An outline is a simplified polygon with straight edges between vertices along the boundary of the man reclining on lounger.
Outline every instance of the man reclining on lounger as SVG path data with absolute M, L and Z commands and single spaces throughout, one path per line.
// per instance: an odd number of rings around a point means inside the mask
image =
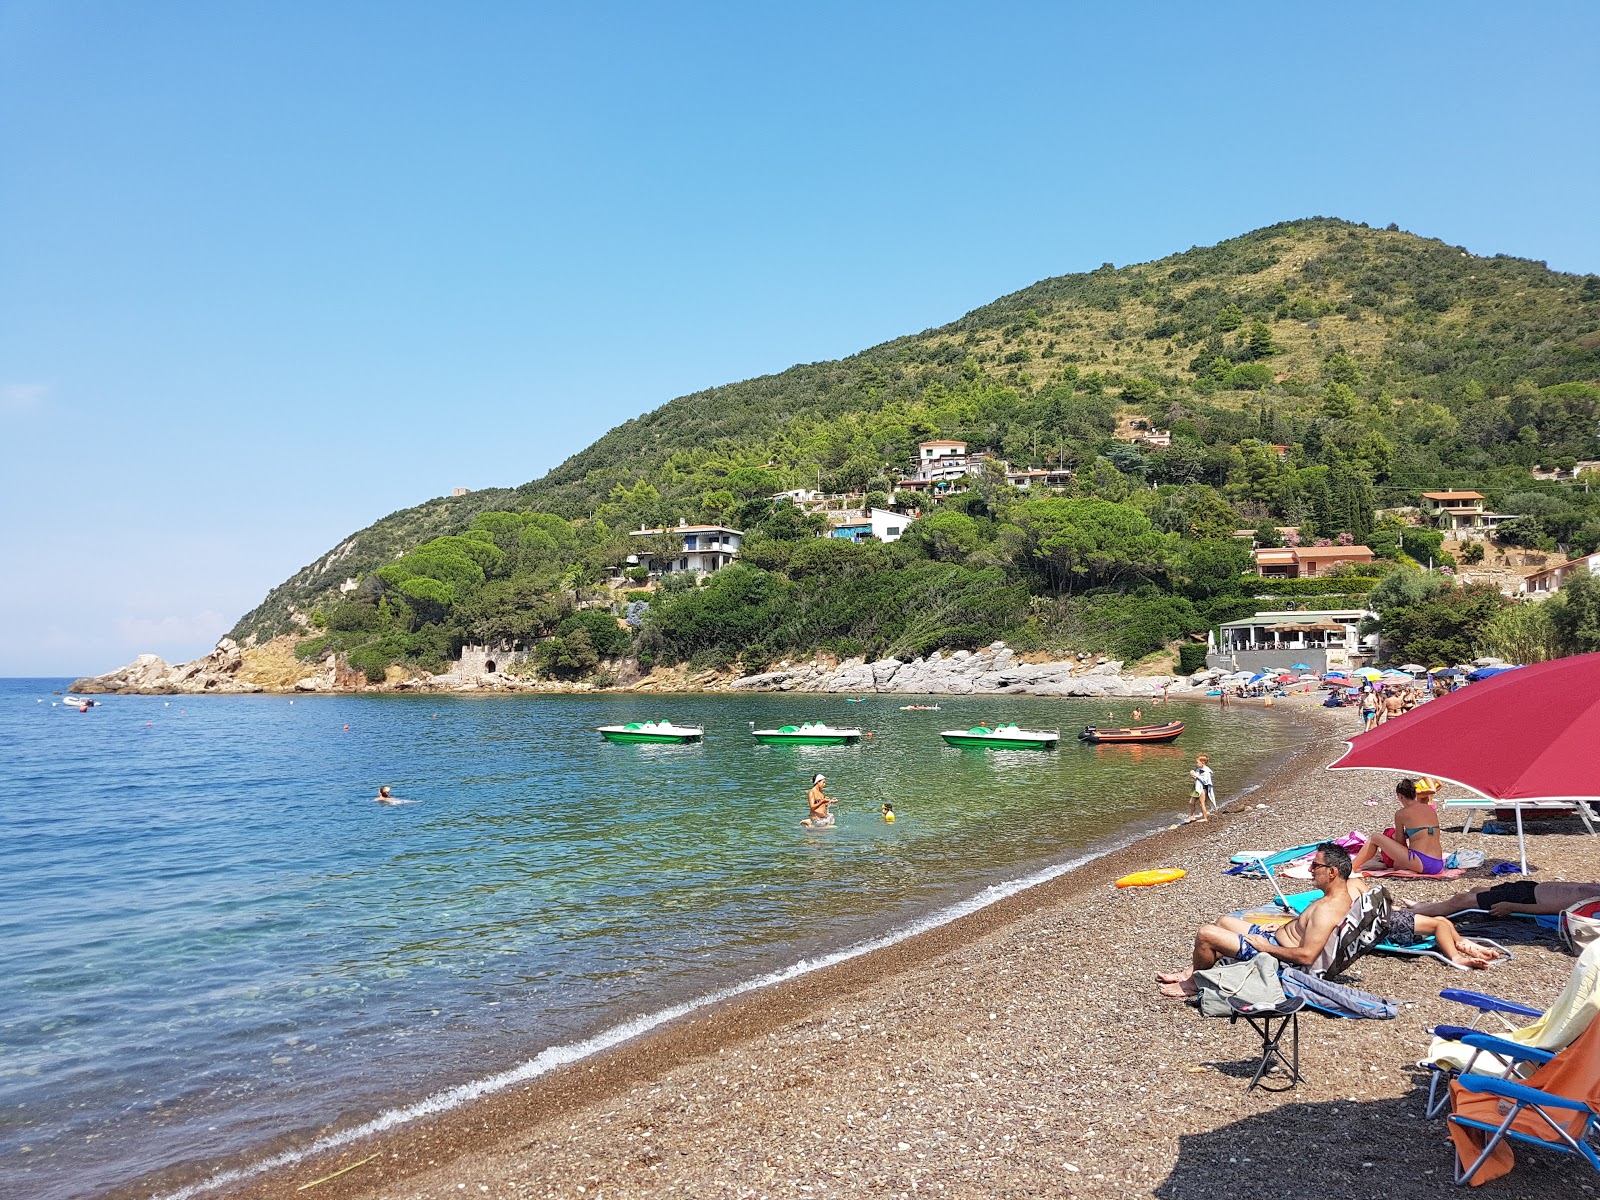
M 1516 880 L 1476 891 L 1461 892 L 1442 901 L 1408 906 L 1405 911 L 1420 915 L 1444 917 L 1472 910 L 1484 910 L 1497 917 L 1519 914 L 1557 914 L 1577 903 L 1600 898 L 1600 883 L 1566 882 L 1548 882 L 1536 883 L 1530 880 Z
M 1318 843 L 1310 862 L 1313 883 L 1325 894 L 1287 924 L 1269 929 L 1226 915 L 1196 931 L 1191 966 L 1180 971 L 1158 974 L 1161 994 L 1172 997 L 1195 996 L 1197 989 L 1191 977 L 1196 970 L 1207 970 L 1223 959 L 1247 961 L 1263 953 L 1295 966 L 1315 970 L 1340 922 L 1350 912 L 1352 897 L 1348 885 L 1351 873 L 1350 854 L 1335 842 Z

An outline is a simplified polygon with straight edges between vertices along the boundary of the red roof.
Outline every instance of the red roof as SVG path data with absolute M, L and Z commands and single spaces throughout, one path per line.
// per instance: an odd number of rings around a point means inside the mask
M 1368 546 L 1361 545 L 1349 546 L 1305 547 L 1295 547 L 1295 553 L 1300 559 L 1311 558 L 1321 559 L 1330 558 L 1357 558 L 1372 559 L 1373 553 Z

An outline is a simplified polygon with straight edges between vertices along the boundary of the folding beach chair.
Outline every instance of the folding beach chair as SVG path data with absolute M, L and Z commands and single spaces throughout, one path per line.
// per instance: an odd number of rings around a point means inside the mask
M 1465 989 L 1443 989 L 1440 998 L 1465 1005 L 1478 1010 L 1470 1025 L 1440 1024 L 1431 1031 L 1435 1038 L 1459 1042 L 1472 1048 L 1472 1055 L 1460 1067 L 1450 1062 L 1425 1062 L 1421 1064 L 1431 1073 L 1425 1116 L 1431 1119 L 1440 1115 L 1450 1105 L 1450 1094 L 1446 1085 L 1461 1073 L 1472 1073 L 1486 1054 L 1489 1060 L 1483 1064 L 1493 1074 L 1505 1076 L 1514 1074 L 1519 1061 L 1537 1064 L 1548 1058 L 1524 1057 L 1529 1048 L 1482 1032 L 1476 1026 L 1488 1015 L 1495 1014 L 1509 1031 L 1517 1028 L 1505 1017 L 1516 1016 L 1533 1019 L 1544 1016 L 1544 1010 Z M 1503 1047 L 1516 1047 L 1517 1053 L 1508 1053 Z M 1465 1039 L 1474 1034 L 1479 1040 L 1469 1043 Z
M 1463 1039 L 1470 1045 L 1500 1053 L 1544 1057 L 1544 1061 L 1522 1083 L 1482 1074 L 1464 1074 L 1451 1083 L 1450 1131 L 1456 1154 L 1455 1181 L 1459 1184 L 1487 1182 L 1508 1172 L 1515 1163 L 1511 1143 L 1544 1148 L 1581 1158 L 1600 1173 L 1600 1156 L 1589 1139 L 1600 1135 L 1600 1024 L 1594 1022 L 1568 1048 L 1552 1055 L 1474 1032 Z
M 1431 1071 L 1428 1116 L 1440 1114 L 1447 1102 L 1441 1094 L 1441 1084 L 1463 1075 L 1514 1075 L 1527 1072 L 1542 1061 L 1539 1056 L 1553 1056 L 1573 1044 L 1591 1028 L 1600 1024 L 1600 941 L 1586 948 L 1573 967 L 1565 986 L 1546 1011 L 1466 990 L 1446 989 L 1441 997 L 1479 1010 L 1470 1026 L 1447 1024 L 1434 1027 L 1434 1039 L 1420 1065 Z M 1489 1036 L 1475 1027 L 1489 1014 L 1498 1017 L 1507 1036 L 1481 1041 Z M 1518 1029 L 1508 1017 L 1528 1018 L 1526 1025 Z

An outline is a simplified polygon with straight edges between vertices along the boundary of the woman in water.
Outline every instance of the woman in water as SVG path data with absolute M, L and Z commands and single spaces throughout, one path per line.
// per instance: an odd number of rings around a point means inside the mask
M 1437 813 L 1432 804 L 1419 797 L 1416 781 L 1403 779 L 1395 786 L 1399 807 L 1392 827 L 1368 841 L 1357 854 L 1352 865 L 1352 874 L 1358 874 L 1376 858 L 1387 868 L 1409 871 L 1423 875 L 1439 875 L 1445 866 Z
M 807 798 L 811 816 L 800 822 L 803 826 L 814 828 L 831 827 L 836 823 L 830 808 L 837 802 L 824 794 L 826 779 L 825 775 L 819 773 L 814 776 L 812 785 Z

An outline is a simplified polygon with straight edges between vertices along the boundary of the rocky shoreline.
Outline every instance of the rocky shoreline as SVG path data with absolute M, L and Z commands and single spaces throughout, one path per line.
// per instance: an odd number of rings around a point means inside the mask
M 1029 662 L 1001 641 L 977 651 L 932 652 L 925 657 L 869 661 L 859 657 L 836 662 L 820 657 L 752 675 L 712 670 L 659 669 L 647 675 L 625 670 L 609 685 L 538 680 L 499 673 L 412 675 L 391 667 L 391 679 L 373 684 L 331 654 L 323 661 L 300 663 L 285 638 L 261 647 L 243 647 L 224 637 L 209 655 L 174 666 L 150 653 L 115 671 L 74 681 L 70 691 L 87 694 L 200 694 L 366 692 L 573 692 L 790 691 L 843 694 L 972 695 L 1027 695 L 1069 697 L 1149 697 L 1161 693 L 1176 698 L 1199 696 L 1221 672 L 1201 672 L 1189 677 L 1166 674 L 1126 674 L 1122 661 L 1083 657 Z M 269 671 L 261 660 L 268 655 L 274 660 Z

